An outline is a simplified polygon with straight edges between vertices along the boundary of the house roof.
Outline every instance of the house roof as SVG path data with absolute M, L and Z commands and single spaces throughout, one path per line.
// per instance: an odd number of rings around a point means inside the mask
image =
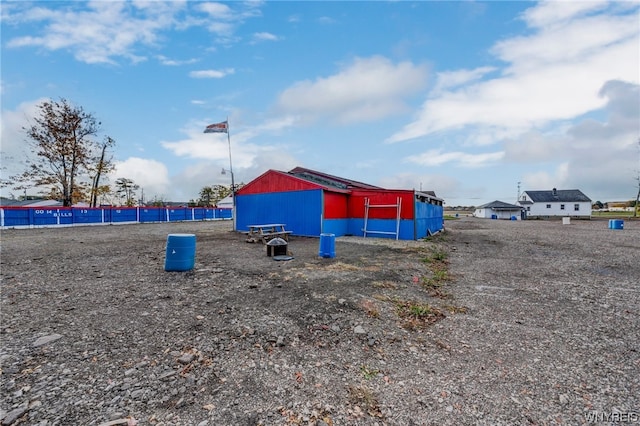
M 383 188 L 352 180 L 300 167 L 296 167 L 288 172 L 290 175 L 327 187 L 339 189 L 383 189 Z
M 490 202 L 480 206 L 476 208 L 479 209 L 490 209 L 488 208 L 495 210 L 518 210 L 518 211 L 522 209 L 522 207 L 517 205 L 511 204 L 504 202 L 496 200 L 491 202 Z
M 525 192 L 533 202 L 591 202 L 591 200 L 583 193 L 579 190 L 575 189 L 567 190 L 557 190 L 554 188 L 553 190 L 533 191 L 525 191 Z

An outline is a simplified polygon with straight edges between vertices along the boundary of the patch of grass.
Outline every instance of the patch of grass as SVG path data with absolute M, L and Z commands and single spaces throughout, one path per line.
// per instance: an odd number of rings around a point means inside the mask
M 366 380 L 369 380 L 375 378 L 380 372 L 380 370 L 376 369 L 374 369 L 365 365 L 362 365 L 360 369 L 363 376 Z
M 418 302 L 395 300 L 397 315 L 404 321 L 403 326 L 408 329 L 415 329 L 427 327 L 445 317 L 445 315 L 437 308 L 425 303 L 420 303 Z
M 429 266 L 429 270 L 432 272 L 433 276 L 429 277 L 424 277 L 421 284 L 428 290 L 430 295 L 434 297 L 445 298 L 452 297 L 448 293 L 443 290 L 444 283 L 451 279 L 449 272 L 448 252 L 441 248 L 437 247 L 430 250 L 428 254 L 424 257 L 423 261 Z
M 595 218 L 629 218 L 633 217 L 634 212 L 632 211 L 592 211 L 591 216 Z
M 428 253 L 424 259 L 424 262 L 429 264 L 446 262 L 446 261 L 448 257 L 448 253 L 444 249 L 438 248 L 434 248 Z

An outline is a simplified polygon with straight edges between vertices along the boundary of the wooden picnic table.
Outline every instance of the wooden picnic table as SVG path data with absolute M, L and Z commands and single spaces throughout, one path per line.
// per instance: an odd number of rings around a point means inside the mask
M 256 241 L 261 241 L 262 243 L 266 243 L 274 238 L 281 238 L 288 242 L 288 236 L 293 232 L 285 230 L 285 224 L 276 223 L 272 224 L 267 224 L 249 225 L 248 240 L 255 242 Z

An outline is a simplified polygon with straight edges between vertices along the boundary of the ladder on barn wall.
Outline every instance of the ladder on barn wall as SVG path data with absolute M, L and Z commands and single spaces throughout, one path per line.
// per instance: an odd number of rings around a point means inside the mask
M 364 228 L 362 229 L 364 238 L 366 238 L 368 234 L 379 234 L 394 235 L 396 240 L 398 240 L 399 236 L 400 221 L 401 215 L 401 204 L 402 200 L 401 197 L 397 197 L 396 204 L 385 204 L 375 205 L 371 204 L 369 198 L 365 197 L 364 201 L 365 205 Z M 396 228 L 395 232 L 371 230 L 367 228 L 369 224 L 368 222 L 369 212 L 370 208 L 384 208 L 388 209 L 395 208 L 396 210 Z

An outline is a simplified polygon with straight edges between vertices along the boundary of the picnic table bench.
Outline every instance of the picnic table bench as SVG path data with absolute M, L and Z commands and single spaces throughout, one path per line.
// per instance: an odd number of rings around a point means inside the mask
M 247 241 L 251 242 L 255 242 L 260 241 L 265 244 L 269 241 L 274 238 L 281 238 L 288 242 L 288 236 L 293 232 L 285 230 L 285 224 L 262 224 L 258 225 L 249 225 L 249 230 L 247 233 L 248 238 Z

